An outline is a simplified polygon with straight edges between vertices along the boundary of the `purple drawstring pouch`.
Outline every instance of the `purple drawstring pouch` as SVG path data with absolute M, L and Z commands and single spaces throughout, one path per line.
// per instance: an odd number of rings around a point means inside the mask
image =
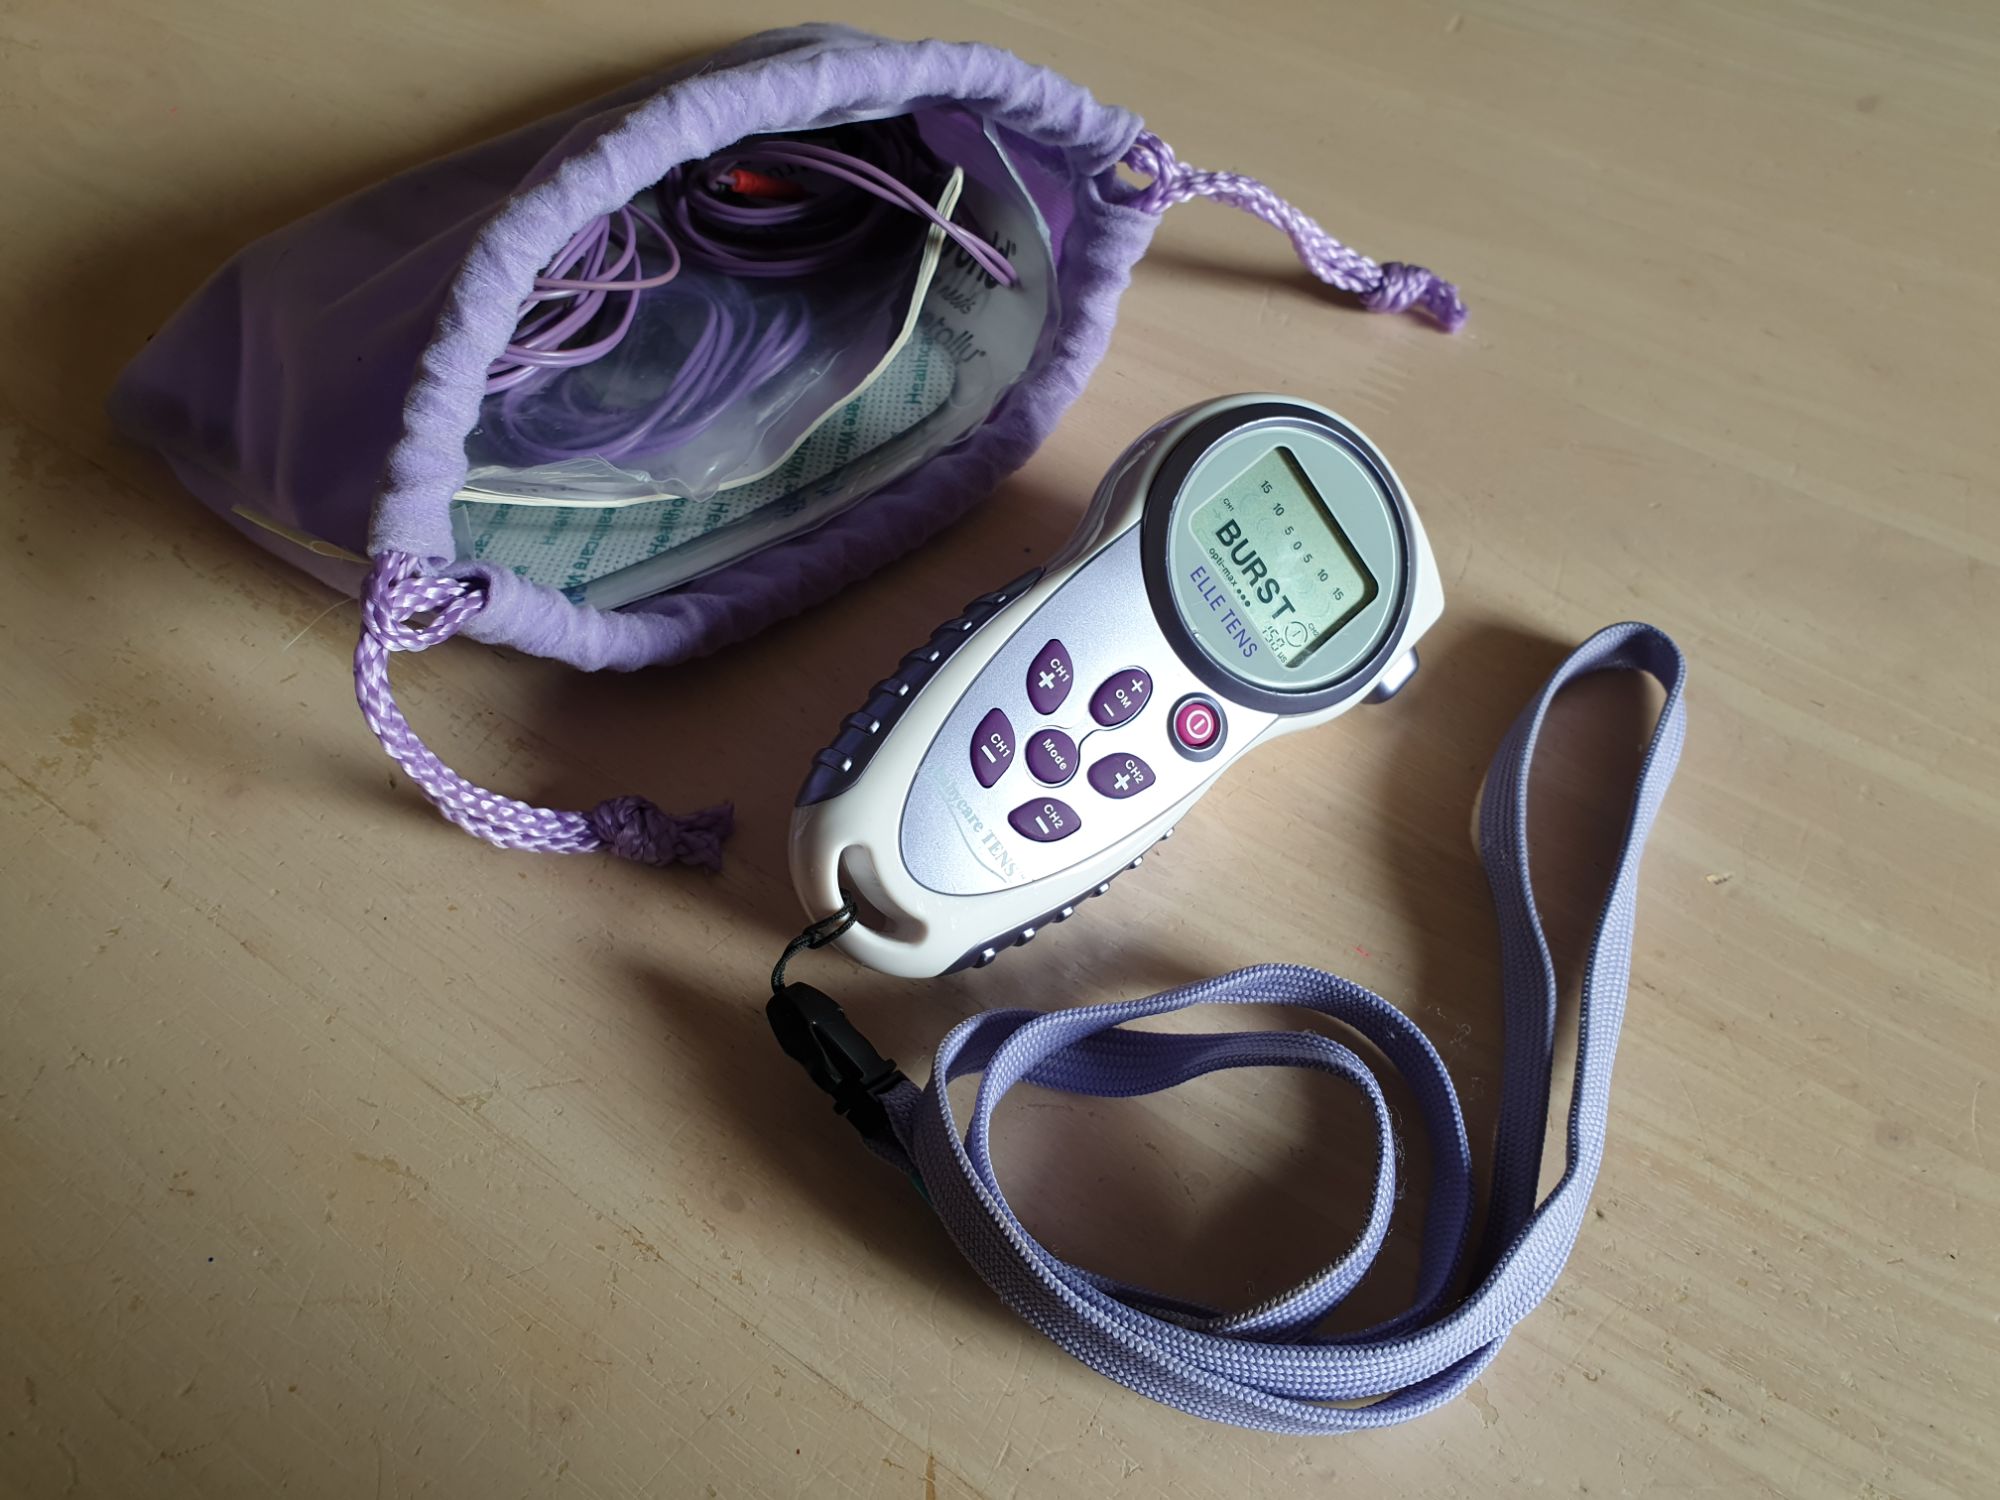
M 1120 294 L 1165 208 L 1199 195 L 1231 203 L 1285 230 L 1310 271 L 1374 311 L 1420 310 L 1449 330 L 1465 318 L 1454 288 L 1418 267 L 1378 263 L 1350 250 L 1254 179 L 1187 168 L 1133 116 L 1053 73 L 984 44 L 892 41 L 834 25 L 769 32 L 338 201 L 248 246 L 197 292 L 124 372 L 109 401 L 115 424 L 163 454 L 185 486 L 255 541 L 363 600 L 355 685 L 369 723 L 390 753 L 451 821 L 499 845 L 570 853 L 606 849 L 646 862 L 716 865 L 730 818 L 727 806 L 677 818 L 638 798 L 616 798 L 586 812 L 540 809 L 475 787 L 449 770 L 415 735 L 389 693 L 387 656 L 463 634 L 597 670 L 671 663 L 710 652 L 819 602 L 930 537 L 1028 459 L 1081 390 L 1107 345 Z M 1042 230 L 1050 270 L 1046 327 L 1022 367 L 950 444 L 889 472 L 817 526 L 764 543 L 669 589 L 610 610 L 467 553 L 453 522 L 492 362 L 507 348 L 536 277 L 586 221 L 616 212 L 671 171 L 746 139 L 908 115 L 944 134 L 968 128 L 992 143 Z

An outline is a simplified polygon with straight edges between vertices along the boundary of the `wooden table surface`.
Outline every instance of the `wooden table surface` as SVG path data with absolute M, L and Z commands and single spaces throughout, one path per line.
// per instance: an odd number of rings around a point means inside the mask
M 792 14 L 786 5 L 25 2 L 0 8 L 0 601 L 8 690 L 0 746 L 0 1491 L 31 1495 L 989 1495 L 1992 1494 L 2000 1317 L 1995 907 L 2000 907 L 2000 442 L 2000 15 L 1987 0 L 1599 6 L 1582 1 L 852 4 L 854 23 L 999 42 L 1136 108 L 1191 161 L 1259 172 L 1361 248 L 1454 275 L 1475 311 L 1461 338 L 1353 311 L 1303 278 L 1278 235 L 1213 204 L 1174 209 L 1138 273 L 1107 361 L 1052 442 L 975 517 L 838 601 L 702 665 L 601 679 L 464 642 L 396 666 L 412 718 L 470 776 L 563 806 L 637 789 L 683 807 L 734 796 L 741 820 L 723 876 L 490 851 L 434 818 L 363 729 L 347 683 L 356 609 L 215 523 L 100 415 L 114 372 L 183 297 L 237 246 L 336 194 Z M 1329 401 L 1395 457 L 1433 535 L 1450 600 L 1408 694 L 1253 756 L 1109 900 L 988 971 L 915 985 L 817 956 L 808 969 L 918 1074 L 947 1026 L 978 1009 L 1130 996 L 1263 959 L 1328 965 L 1418 1016 L 1450 1061 L 1484 1156 L 1498 1045 L 1493 919 L 1465 837 L 1470 801 L 1497 735 L 1569 643 L 1628 616 L 1667 628 L 1692 659 L 1690 748 L 1647 857 L 1631 1001 L 1595 1207 L 1559 1287 L 1463 1400 L 1417 1424 L 1348 1441 L 1275 1439 L 1202 1424 L 1122 1392 L 1019 1325 L 965 1266 L 914 1193 L 867 1155 L 765 1034 L 762 975 L 798 916 L 784 864 L 790 793 L 824 731 L 909 640 L 1060 541 L 1114 450 L 1153 418 L 1206 394 L 1265 386 Z M 1338 1086 L 1242 1074 L 1141 1103 L 1085 1104 L 1024 1092 L 1003 1114 L 1000 1165 L 1027 1223 L 1064 1255 L 1183 1294 L 1240 1305 L 1332 1258 L 1360 1223 L 1365 1114 Z M 1536 788 L 1537 873 L 1571 982 L 1652 699 L 1631 680 L 1566 698 Z M 1396 1253 L 1351 1317 L 1386 1308 L 1409 1279 Z

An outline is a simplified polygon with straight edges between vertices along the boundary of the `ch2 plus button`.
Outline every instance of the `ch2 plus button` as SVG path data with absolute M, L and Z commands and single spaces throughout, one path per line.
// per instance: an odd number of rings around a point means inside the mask
M 1152 784 L 1154 775 L 1151 767 L 1135 754 L 1111 754 L 1093 763 L 1088 772 L 1088 781 L 1100 795 L 1117 801 L 1130 797 Z
M 1191 694 L 1176 702 L 1169 719 L 1169 734 L 1174 747 L 1185 757 L 1194 760 L 1206 760 L 1218 753 L 1225 739 L 1226 723 L 1221 708 L 1213 699 L 1201 694 Z
M 1043 843 L 1054 842 L 1070 836 L 1080 828 L 1080 820 L 1074 809 L 1060 799 L 1044 798 L 1031 801 L 1015 808 L 1009 815 L 1009 821 L 1016 831 L 1032 841 Z

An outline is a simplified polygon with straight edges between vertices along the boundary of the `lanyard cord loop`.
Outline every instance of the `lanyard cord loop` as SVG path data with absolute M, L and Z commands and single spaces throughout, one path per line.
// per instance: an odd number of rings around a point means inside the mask
M 1551 1290 L 1579 1233 L 1603 1153 L 1611 1071 L 1626 999 L 1640 857 L 1684 742 L 1683 656 L 1657 628 L 1629 622 L 1604 629 L 1573 652 L 1506 733 L 1487 778 L 1479 818 L 1481 854 L 1502 931 L 1503 1081 L 1488 1229 L 1468 1295 L 1449 1301 L 1467 1243 L 1474 1194 L 1471 1149 L 1446 1065 L 1413 1021 L 1365 988 L 1315 968 L 1261 965 L 1142 999 L 1062 1011 L 998 1010 L 965 1020 L 939 1045 L 930 1082 L 920 1089 L 867 1049 L 828 1000 L 812 1021 L 842 1063 L 848 1113 L 873 1151 L 914 1178 L 963 1254 L 1006 1304 L 1076 1358 L 1130 1389 L 1192 1414 L 1245 1427 L 1298 1435 L 1376 1428 L 1418 1416 L 1459 1394 L 1489 1363 L 1512 1328 Z M 1367 1097 L 1376 1121 L 1375 1185 L 1368 1222 L 1353 1246 L 1312 1278 L 1256 1307 L 1230 1314 L 1180 1302 L 1066 1263 L 1037 1241 L 1012 1211 L 991 1162 L 990 1123 L 1001 1098 L 1018 1082 L 1105 1098 L 1149 1094 L 1216 1070 L 1252 1066 L 1306 1067 L 1347 1079 Z M 1565 1175 L 1545 1199 L 1535 1202 L 1549 1102 L 1558 984 L 1532 894 L 1527 843 L 1527 801 L 1532 754 L 1550 702 L 1567 683 L 1600 670 L 1645 670 L 1666 689 L 1584 971 Z M 1416 1299 L 1408 1310 L 1356 1334 L 1316 1335 L 1311 1328 L 1361 1280 L 1384 1240 L 1397 1187 L 1391 1118 L 1371 1068 L 1355 1051 L 1314 1032 L 1167 1033 L 1124 1029 L 1124 1023 L 1200 1005 L 1291 1004 L 1347 1024 L 1378 1048 L 1409 1086 L 1430 1144 L 1431 1174 Z M 961 1130 L 946 1088 L 954 1078 L 981 1075 L 969 1120 Z M 773 1025 L 795 991 L 796 984 L 773 999 Z

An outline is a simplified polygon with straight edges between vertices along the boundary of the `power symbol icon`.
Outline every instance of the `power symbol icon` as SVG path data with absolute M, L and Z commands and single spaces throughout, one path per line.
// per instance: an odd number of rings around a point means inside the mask
M 1198 697 L 1185 700 L 1177 706 L 1172 721 L 1173 736 L 1184 751 L 1199 752 L 1205 750 L 1215 743 L 1220 733 L 1221 725 L 1220 713 L 1214 704 Z

